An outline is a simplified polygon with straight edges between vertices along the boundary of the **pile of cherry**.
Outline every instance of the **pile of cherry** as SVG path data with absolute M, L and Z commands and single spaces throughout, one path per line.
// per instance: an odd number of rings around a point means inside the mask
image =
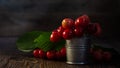
M 70 18 L 66 18 L 62 20 L 61 24 L 57 29 L 53 30 L 51 36 L 50 37 L 50 41 L 53 42 L 57 42 L 61 40 L 62 39 L 63 39 L 67 40 L 75 37 L 79 37 L 79 38 L 83 36 L 84 35 L 99 36 L 100 36 L 101 32 L 101 27 L 99 23 L 91 23 L 90 19 L 87 15 L 83 15 L 79 17 L 74 21 L 74 20 Z
M 45 52 L 41 49 L 35 49 L 33 52 L 34 57 L 44 59 L 58 60 L 62 60 L 66 59 L 66 48 L 64 46 L 63 49 L 62 47 L 60 51 L 51 50 L 46 52 Z
M 91 23 L 90 19 L 87 15 L 83 15 L 79 17 L 74 21 L 74 20 L 70 18 L 66 18 L 62 20 L 61 24 L 57 29 L 53 30 L 50 36 L 50 41 L 53 42 L 58 42 L 62 39 L 63 39 L 67 40 L 75 37 L 79 37 L 79 38 L 83 36 L 84 35 L 88 35 L 99 36 L 101 33 L 101 27 L 99 23 Z M 33 55 L 36 57 L 40 58 L 55 59 L 61 59 L 59 60 L 66 58 L 66 48 L 64 47 L 62 48 L 60 48 L 62 49 L 58 51 L 52 50 L 45 52 L 41 49 L 36 49 L 33 51 Z M 109 51 L 104 51 L 101 49 L 99 49 L 95 50 L 91 48 L 90 51 L 90 53 L 94 59 L 99 61 L 104 60 L 109 61 L 111 59 L 112 55 Z
M 45 52 L 41 49 L 35 49 L 33 52 L 34 57 L 44 59 L 57 60 L 65 60 L 66 58 L 66 48 L 64 47 L 59 51 L 52 50 Z M 90 57 L 88 57 L 94 60 L 99 62 L 100 60 L 100 62 L 103 61 L 111 61 L 112 57 L 113 56 L 111 52 L 107 51 L 105 51 L 99 48 L 100 49 L 97 49 L 91 48 L 89 52 L 90 53 Z
M 91 59 L 92 59 L 96 61 L 101 61 L 99 62 L 104 61 L 111 61 L 113 57 L 111 56 L 113 56 L 112 53 L 113 52 L 102 50 L 104 49 L 99 48 L 99 49 L 92 48 L 90 49 L 90 53 Z

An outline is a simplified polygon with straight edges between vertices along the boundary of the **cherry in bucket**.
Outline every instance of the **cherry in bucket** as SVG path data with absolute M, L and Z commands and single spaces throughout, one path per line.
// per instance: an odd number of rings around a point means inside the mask
M 67 18 L 63 19 L 62 23 L 62 27 L 66 29 L 68 28 L 72 28 L 74 24 L 74 21 L 70 18 Z

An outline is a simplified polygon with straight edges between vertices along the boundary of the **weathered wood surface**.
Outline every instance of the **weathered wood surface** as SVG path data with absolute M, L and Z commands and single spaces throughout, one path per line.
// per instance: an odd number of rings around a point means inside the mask
M 13 55 L 14 56 L 4 55 L 0 55 L 0 68 L 120 68 L 120 67 L 119 63 L 115 64 L 110 64 L 104 65 L 106 64 L 100 64 L 86 65 L 70 65 L 66 64 L 67 63 L 63 61 L 59 61 L 45 60 L 41 59 L 32 57 L 29 57 L 25 56 L 27 57 L 23 56 L 19 56 L 21 55 L 17 56 Z

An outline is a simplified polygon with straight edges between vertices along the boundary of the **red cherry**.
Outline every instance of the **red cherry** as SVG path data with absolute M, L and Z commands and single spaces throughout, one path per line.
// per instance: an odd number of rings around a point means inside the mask
M 74 21 L 70 18 L 66 18 L 64 19 L 63 19 L 62 23 L 62 27 L 66 29 L 71 28 L 74 26 Z
M 53 34 L 58 32 L 56 28 L 55 30 L 52 31 L 52 35 Z
M 83 29 L 81 28 L 75 28 L 74 31 L 76 36 L 79 37 L 83 36 Z
M 93 54 L 93 50 L 94 52 L 93 48 L 90 48 L 90 54 Z
M 46 56 L 46 52 L 42 51 L 44 50 L 39 50 L 39 57 L 41 58 L 45 58 Z
M 63 34 L 64 28 L 61 26 L 59 26 L 58 30 L 57 28 L 58 34 L 58 35 L 62 37 L 62 32 Z
M 98 61 L 101 61 L 103 57 L 102 58 L 102 53 L 99 51 L 94 51 L 93 54 L 94 59 Z
M 85 15 L 78 17 L 75 21 L 75 26 L 78 27 L 82 27 L 84 28 L 89 24 L 90 20 L 89 22 L 89 17 L 86 15 Z
M 90 22 L 89 16 L 85 14 L 86 15 L 82 15 L 83 18 L 85 23 L 86 23 L 87 26 Z
M 39 50 L 41 49 L 35 49 L 33 52 L 34 57 L 38 58 L 39 56 Z
M 48 51 L 46 54 L 48 59 L 55 59 L 56 57 L 54 56 L 56 56 L 55 52 L 56 53 L 55 51 Z
M 60 50 L 62 57 L 66 57 L 66 48 L 64 47 Z
M 96 28 L 96 32 L 93 34 L 96 36 L 100 36 L 102 31 L 101 27 L 99 23 L 94 23 L 94 24 Z
M 100 52 L 103 53 L 103 50 L 99 48 L 99 49 L 96 50 Z
M 56 59 L 58 59 L 58 60 L 62 58 L 61 52 L 60 51 L 56 51 Z
M 50 41 L 53 42 L 58 42 L 61 38 L 58 34 L 57 30 L 54 30 L 50 36 Z
M 87 32 L 92 35 L 93 34 L 96 32 L 95 24 L 94 23 L 90 23 L 87 27 Z
M 111 60 L 112 56 L 112 54 L 110 52 L 106 51 L 104 53 L 103 51 L 103 56 L 104 60 L 109 61 Z
M 83 23 L 83 19 L 84 18 L 80 17 L 76 19 L 75 22 L 75 26 L 78 27 L 82 26 L 81 23 Z
M 63 31 L 63 38 L 66 39 L 71 39 L 74 35 L 74 31 L 73 33 L 72 29 L 67 29 Z

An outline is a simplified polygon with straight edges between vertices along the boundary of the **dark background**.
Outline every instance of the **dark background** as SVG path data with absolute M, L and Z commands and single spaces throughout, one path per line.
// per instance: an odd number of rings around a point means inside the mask
M 98 22 L 101 24 L 103 31 L 102 38 L 111 39 L 118 39 L 119 41 L 120 35 L 120 29 L 119 31 L 120 25 L 120 1 L 118 0 L 0 0 L 0 35 L 1 37 L 14 36 L 19 36 L 26 32 L 38 30 L 46 31 L 50 31 L 54 29 L 60 25 L 63 18 L 68 17 L 75 19 L 83 14 L 85 14 L 89 15 L 92 22 Z

